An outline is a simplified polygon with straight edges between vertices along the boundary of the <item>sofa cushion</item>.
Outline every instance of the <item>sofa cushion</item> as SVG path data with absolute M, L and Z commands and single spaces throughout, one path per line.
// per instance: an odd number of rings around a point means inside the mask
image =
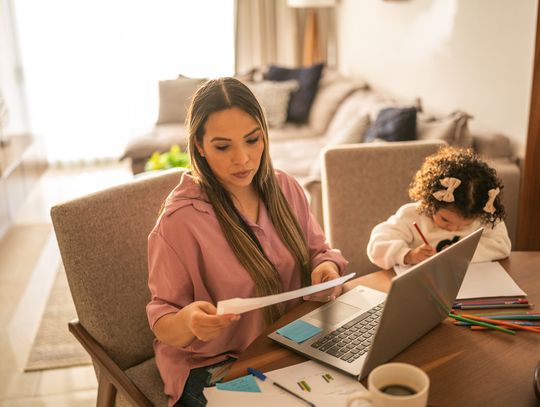
M 507 136 L 499 133 L 488 131 L 477 131 L 471 130 L 474 150 L 480 155 L 492 158 L 505 158 L 512 159 L 514 155 L 510 140 Z
M 353 92 L 359 89 L 365 88 L 367 86 L 364 82 L 351 80 L 337 77 L 332 81 L 323 80 L 328 75 L 324 74 L 320 82 L 319 87 L 314 100 L 309 115 L 308 124 L 317 134 L 322 134 L 327 130 L 330 123 L 339 106 L 344 100 L 348 96 Z
M 265 79 L 275 81 L 297 80 L 300 88 L 292 93 L 288 109 L 288 121 L 299 123 L 303 123 L 307 121 L 312 103 L 315 97 L 323 68 L 323 64 L 316 64 L 309 67 L 292 69 L 273 65 L 270 66 L 266 74 Z
M 366 114 L 356 114 L 351 116 L 344 126 L 332 133 L 327 132 L 324 137 L 325 143 L 328 145 L 333 145 L 346 144 L 359 143 L 363 141 L 365 132 L 367 131 L 370 125 L 370 117 Z
M 369 115 L 372 120 L 375 120 L 377 112 L 390 103 L 374 92 L 366 90 L 358 90 L 347 96 L 343 102 L 338 107 L 330 122 L 326 131 L 327 134 L 338 132 L 342 127 L 346 125 L 348 121 L 352 116 L 359 115 L 361 116 L 366 114 Z
M 317 137 L 321 135 L 316 133 L 315 133 L 313 129 L 307 125 L 303 125 L 292 123 L 286 123 L 283 127 L 279 128 L 269 128 L 268 132 L 270 144 L 283 141 L 301 139 L 307 139 Z
M 190 78 L 182 76 L 173 80 L 164 80 L 159 82 L 159 114 L 156 124 L 177 123 L 183 123 L 185 120 L 188 106 L 192 96 L 198 88 L 204 81 L 204 79 L 196 78 Z
M 246 82 L 246 84 L 253 93 L 265 111 L 266 118 L 269 126 L 278 128 L 283 126 L 287 119 L 288 109 L 291 93 L 299 88 L 297 80 L 291 80 L 289 81 L 272 81 Z
M 177 144 L 183 149 L 187 146 L 187 141 L 185 127 L 183 124 L 175 123 L 177 124 L 166 124 L 156 125 L 153 130 L 130 140 L 126 146 L 122 158 L 129 157 L 133 159 L 144 158 L 149 158 L 155 151 L 163 152 L 168 151 L 172 145 Z
M 418 115 L 417 126 L 417 139 L 423 140 L 434 139 L 440 139 L 446 141 L 449 145 L 467 148 L 472 146 L 472 138 L 468 128 L 468 120 L 473 116 L 461 111 L 457 111 L 445 117 L 439 118 L 422 114 Z
M 390 107 L 380 111 L 375 122 L 370 127 L 366 132 L 364 142 L 370 142 L 376 139 L 381 139 L 385 141 L 410 141 L 416 139 L 416 107 L 408 107 L 404 108 Z
M 270 154 L 274 167 L 285 171 L 291 175 L 297 177 L 303 177 L 308 175 L 313 161 L 317 159 L 320 151 L 326 143 L 322 137 L 315 137 L 317 138 L 300 139 L 278 142 L 280 143 L 270 143 Z
M 364 139 L 364 134 L 369 127 L 370 123 L 370 118 L 368 114 L 360 115 L 357 114 L 350 118 L 346 125 L 334 133 L 327 133 L 323 138 L 326 145 L 336 145 L 360 143 Z M 321 166 L 322 158 L 320 152 L 314 159 L 310 167 L 308 175 L 315 177 L 320 177 L 321 173 Z

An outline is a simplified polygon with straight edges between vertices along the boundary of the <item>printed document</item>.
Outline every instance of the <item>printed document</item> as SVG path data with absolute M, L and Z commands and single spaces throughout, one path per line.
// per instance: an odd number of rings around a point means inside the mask
M 220 315 L 232 313 L 239 314 L 260 308 L 311 294 L 331 288 L 344 283 L 348 280 L 355 276 L 354 272 L 339 278 L 318 284 L 287 292 L 268 296 L 251 298 L 235 298 L 223 301 L 219 301 L 217 305 L 217 314 Z

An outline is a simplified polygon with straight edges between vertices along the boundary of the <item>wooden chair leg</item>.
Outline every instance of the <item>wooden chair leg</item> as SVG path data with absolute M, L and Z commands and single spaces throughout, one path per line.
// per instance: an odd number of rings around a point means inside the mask
M 97 400 L 96 407 L 114 407 L 115 403 L 116 395 L 117 390 L 111 382 L 104 374 L 98 374 L 98 387 Z

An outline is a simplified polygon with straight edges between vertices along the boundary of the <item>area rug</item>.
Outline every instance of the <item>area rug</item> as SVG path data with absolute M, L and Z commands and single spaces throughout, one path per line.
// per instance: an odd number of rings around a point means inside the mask
M 59 266 L 57 273 L 42 319 L 41 323 L 29 356 L 25 371 L 31 371 L 62 368 L 90 364 L 91 360 L 88 354 L 75 338 L 68 330 L 68 322 L 76 318 L 76 312 L 72 300 L 67 280 L 63 266 Z

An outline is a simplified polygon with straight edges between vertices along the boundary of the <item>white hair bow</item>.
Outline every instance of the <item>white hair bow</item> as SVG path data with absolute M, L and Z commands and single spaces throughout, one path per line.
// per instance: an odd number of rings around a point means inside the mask
M 500 192 L 500 188 L 496 188 L 494 189 L 490 189 L 488 192 L 488 200 L 483 208 L 484 211 L 488 213 L 492 214 L 497 210 L 494 206 L 494 202 L 497 196 Z
M 447 188 L 446 189 L 442 189 L 433 193 L 433 195 L 437 200 L 447 202 L 454 202 L 455 199 L 453 193 L 456 188 L 462 183 L 458 178 L 447 177 L 440 180 L 441 185 Z

